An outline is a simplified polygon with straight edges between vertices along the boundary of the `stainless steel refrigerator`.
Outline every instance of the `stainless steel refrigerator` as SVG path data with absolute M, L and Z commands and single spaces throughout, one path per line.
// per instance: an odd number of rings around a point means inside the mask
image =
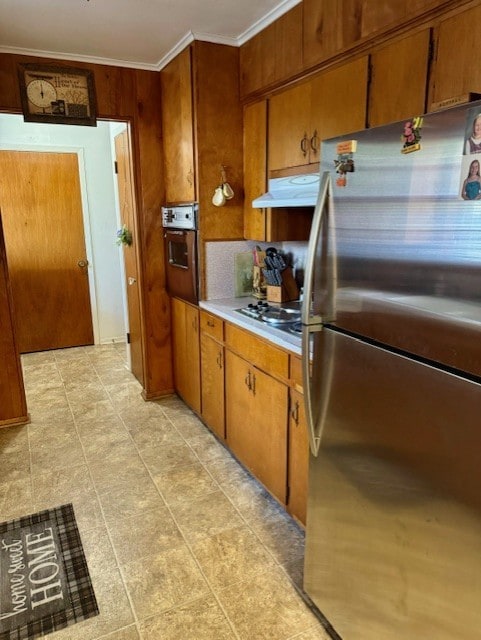
M 402 640 L 418 638 L 441 640 L 474 640 L 481 637 L 481 204 L 476 183 L 481 153 L 471 153 L 466 140 L 474 135 L 481 103 L 472 103 L 419 118 L 361 132 L 322 143 L 321 185 L 308 250 L 302 315 L 303 329 L 304 391 L 311 449 L 304 577 L 304 591 L 330 624 L 331 637 L 346 640 Z

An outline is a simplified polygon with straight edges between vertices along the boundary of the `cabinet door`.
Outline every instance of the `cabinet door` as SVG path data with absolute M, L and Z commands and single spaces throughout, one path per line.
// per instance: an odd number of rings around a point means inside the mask
M 0 326 L 2 327 L 0 343 L 0 354 L 2 365 L 0 372 L 0 427 L 10 424 L 20 424 L 28 422 L 27 410 L 21 362 L 16 340 L 13 307 L 3 231 L 2 220 L 0 214 Z
M 436 52 L 436 59 L 433 70 L 430 97 L 430 103 L 436 103 L 471 92 L 481 93 L 481 68 L 477 62 L 478 40 L 477 29 L 481 19 L 481 4 L 473 8 L 440 22 L 437 33 Z
M 269 102 L 269 130 L 268 134 L 269 144 L 269 169 L 273 170 L 304 165 L 309 162 L 310 114 L 310 83 L 305 83 L 294 87 L 272 97 Z
M 368 116 L 369 126 L 376 126 L 415 116 L 425 112 L 425 106 L 431 30 L 427 29 L 395 42 L 372 53 L 371 58 L 371 80 L 369 90 L 369 111 Z
M 223 440 L 225 439 L 224 395 L 224 349 L 222 345 L 203 332 L 201 334 L 201 378 L 202 416 L 208 426 L 217 436 Z
M 266 176 L 267 166 L 267 102 L 263 100 L 246 106 L 244 111 L 244 235 L 246 239 L 262 241 L 266 240 L 266 210 L 253 208 L 251 204 L 253 199 L 265 193 L 267 182 Z
M 189 46 L 161 71 L 163 144 L 165 164 L 165 202 L 191 202 L 196 200 L 194 173 L 193 111 L 192 105 L 191 52 Z
M 327 139 L 365 128 L 367 98 L 368 58 L 365 56 L 318 76 L 311 82 L 311 124 L 310 129 L 317 140 L 312 140 L 311 149 L 311 161 L 319 161 L 319 153 L 316 154 L 315 149 L 319 149 L 319 140 Z
M 200 413 L 200 359 L 199 336 L 199 313 L 198 308 L 174 298 L 172 302 L 173 357 L 175 386 L 176 390 L 183 399 L 195 412 Z
M 284 504 L 286 500 L 287 472 L 287 424 L 288 390 L 287 386 L 277 381 L 254 367 L 249 363 L 231 352 L 226 351 L 226 424 L 227 442 L 232 451 L 273 495 Z
M 309 447 L 307 432 L 307 427 L 305 417 L 303 395 L 291 388 L 290 395 L 289 438 L 288 483 L 289 487 L 287 509 L 289 513 L 305 525 L 306 521 L 308 479 Z

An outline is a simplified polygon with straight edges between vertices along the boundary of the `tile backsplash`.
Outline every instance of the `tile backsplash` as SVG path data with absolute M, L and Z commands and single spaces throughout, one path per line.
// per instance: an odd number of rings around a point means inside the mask
M 205 242 L 206 284 L 206 299 L 211 300 L 235 297 L 235 254 L 251 251 L 258 245 L 263 249 L 273 245 L 284 254 L 290 257 L 290 262 L 294 269 L 294 273 L 298 286 L 302 288 L 305 261 L 307 250 L 307 242 L 262 243 L 253 241 L 233 241 L 228 242 Z

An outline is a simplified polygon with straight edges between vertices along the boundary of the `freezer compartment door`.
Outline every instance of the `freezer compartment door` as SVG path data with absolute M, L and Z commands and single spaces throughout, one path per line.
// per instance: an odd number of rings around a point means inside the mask
M 479 461 L 481 446 L 481 386 L 475 383 L 325 328 L 318 338 L 333 356 L 319 457 L 310 456 L 310 464 L 304 584 L 306 592 L 344 640 L 398 640 L 402 638 L 432 638 L 448 640 L 478 637 L 481 625 L 481 468 Z

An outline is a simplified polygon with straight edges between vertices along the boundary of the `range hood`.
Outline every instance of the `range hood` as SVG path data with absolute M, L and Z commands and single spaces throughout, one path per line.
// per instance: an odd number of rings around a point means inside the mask
M 317 201 L 320 181 L 320 173 L 295 175 L 287 177 L 269 179 L 268 184 L 268 192 L 252 201 L 253 208 L 278 207 L 302 207 L 315 206 Z

